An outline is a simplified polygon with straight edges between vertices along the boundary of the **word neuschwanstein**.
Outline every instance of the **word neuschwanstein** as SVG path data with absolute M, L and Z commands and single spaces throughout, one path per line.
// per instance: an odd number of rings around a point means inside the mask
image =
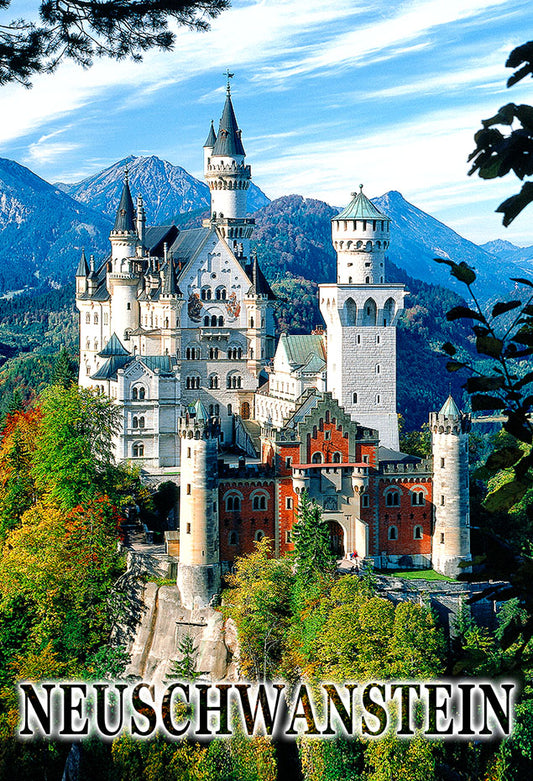
M 110 740 L 123 733 L 140 738 L 148 738 L 159 732 L 172 739 L 205 739 L 230 736 L 237 732 L 249 735 L 345 737 L 379 738 L 390 733 L 407 739 L 421 734 L 432 739 L 488 739 L 510 735 L 513 727 L 513 710 L 517 687 L 515 681 L 457 680 L 347 683 L 341 684 L 323 683 L 315 687 L 302 684 L 291 689 L 286 683 L 191 683 L 175 681 L 157 689 L 145 682 L 127 683 L 46 682 L 36 685 L 28 682 L 19 684 L 20 712 L 19 736 L 26 739 L 46 737 L 69 740 L 94 735 Z

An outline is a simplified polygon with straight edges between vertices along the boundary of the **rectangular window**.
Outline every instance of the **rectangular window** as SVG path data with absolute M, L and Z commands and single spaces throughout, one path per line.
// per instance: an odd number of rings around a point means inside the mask
M 291 531 L 286 531 L 285 536 L 286 543 L 292 543 L 292 535 Z
M 186 533 L 189 534 L 191 534 L 191 523 L 187 523 Z
M 445 502 L 445 498 L 443 494 L 442 496 L 441 494 L 440 501 L 441 506 L 444 506 Z
M 285 464 L 286 468 L 291 468 L 292 464 L 292 457 L 286 457 Z
M 286 497 L 285 504 L 286 509 L 292 509 L 293 507 L 293 499 L 290 497 Z
M 187 458 L 191 458 L 191 448 L 189 448 L 191 447 L 187 448 Z
M 326 440 L 330 440 L 331 438 L 331 431 L 327 430 L 324 433 L 324 439 Z
M 362 459 L 363 463 L 368 464 L 369 462 L 369 455 L 367 454 L 365 455 L 363 455 Z
M 186 493 L 187 495 L 191 495 L 191 484 L 187 484 L 186 489 Z
M 445 466 L 445 458 L 441 456 L 440 463 L 441 468 L 444 468 Z
M 440 538 L 440 543 L 443 544 L 444 544 L 444 533 L 441 533 Z
M 370 503 L 369 502 L 369 495 L 367 494 L 362 494 L 362 507 L 364 508 L 368 508 Z

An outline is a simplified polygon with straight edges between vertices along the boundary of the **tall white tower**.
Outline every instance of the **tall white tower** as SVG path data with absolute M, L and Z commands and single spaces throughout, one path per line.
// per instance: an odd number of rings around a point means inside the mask
M 245 163 L 245 153 L 232 102 L 230 86 L 228 77 L 225 103 L 217 135 L 212 124 L 204 148 L 204 174 L 211 193 L 211 217 L 203 225 L 215 224 L 221 236 L 226 239 L 237 257 L 249 257 L 249 247 L 255 221 L 247 216 L 247 194 L 251 178 L 251 167 Z
M 470 547 L 469 490 L 468 449 L 468 435 L 471 425 L 470 416 L 460 412 L 452 397 L 449 396 L 439 413 L 430 413 L 430 424 L 432 435 L 433 461 L 433 484 L 434 526 L 432 544 L 432 559 L 434 570 L 453 578 L 465 570 L 458 565 L 471 560 Z
M 365 195 L 361 185 L 358 193 L 352 193 L 353 199 L 341 213 L 332 219 L 332 237 L 337 256 L 337 284 L 319 285 L 320 309 L 327 326 L 327 388 L 354 420 L 365 426 L 379 430 L 381 445 L 398 450 L 399 443 L 396 402 L 396 324 L 406 293 L 404 285 L 386 283 L 385 255 L 390 243 L 390 219 L 378 210 Z
M 193 609 L 207 606 L 214 595 L 220 592 L 221 584 L 218 523 L 218 484 L 217 477 L 218 428 L 209 417 L 203 404 L 198 401 L 187 409 L 185 416 L 180 419 L 178 426 L 181 444 L 180 511 L 180 546 L 177 584 L 183 606 L 189 609 Z
M 126 173 L 124 184 L 114 226 L 110 236 L 112 251 L 110 265 L 107 275 L 107 288 L 111 297 L 111 332 L 116 333 L 120 340 L 129 338 L 127 332 L 137 329 L 139 322 L 139 306 L 137 298 L 140 276 L 135 267 L 135 260 L 140 243 L 137 232 L 136 217 L 128 181 L 128 174 Z

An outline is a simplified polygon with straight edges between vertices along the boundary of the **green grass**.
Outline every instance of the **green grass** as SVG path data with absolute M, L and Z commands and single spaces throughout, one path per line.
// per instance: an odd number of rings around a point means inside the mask
M 454 579 L 443 575 L 431 569 L 417 570 L 376 570 L 377 574 L 389 575 L 406 579 L 421 579 L 429 581 L 439 581 L 458 582 Z

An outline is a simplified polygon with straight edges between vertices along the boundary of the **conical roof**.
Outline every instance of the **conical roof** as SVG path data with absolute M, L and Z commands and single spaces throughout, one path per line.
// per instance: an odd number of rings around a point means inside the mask
M 86 258 L 84 249 L 82 249 L 80 260 L 78 265 L 76 273 L 76 277 L 88 277 L 89 270 Z
M 366 196 L 363 192 L 363 185 L 359 185 L 359 193 L 352 193 L 353 198 L 346 208 L 339 214 L 332 218 L 332 220 L 349 219 L 377 219 L 390 221 L 390 218 L 381 212 Z
M 460 417 L 460 412 L 453 398 L 450 394 L 444 404 L 439 413 L 439 414 L 449 418 L 454 417 Z
M 118 356 L 129 356 L 130 354 L 124 347 L 119 339 L 114 332 L 102 351 L 97 354 L 101 357 Z
M 204 404 L 198 398 L 194 403 L 188 406 L 188 410 L 191 417 L 194 417 L 196 421 L 201 422 L 208 422 L 210 418 L 206 408 Z
M 216 133 L 215 135 L 213 120 L 211 120 L 210 128 L 208 136 L 205 143 L 204 142 L 204 147 L 206 147 L 213 148 L 215 144 L 216 140 Z
M 234 156 L 239 155 L 244 156 L 245 154 L 241 138 L 241 132 L 238 127 L 229 91 L 228 91 L 225 104 L 220 122 L 218 134 L 214 146 L 212 156 Z
M 114 231 L 123 232 L 135 232 L 135 212 L 129 185 L 128 179 L 126 174 L 120 201 L 117 211 L 114 227 Z

